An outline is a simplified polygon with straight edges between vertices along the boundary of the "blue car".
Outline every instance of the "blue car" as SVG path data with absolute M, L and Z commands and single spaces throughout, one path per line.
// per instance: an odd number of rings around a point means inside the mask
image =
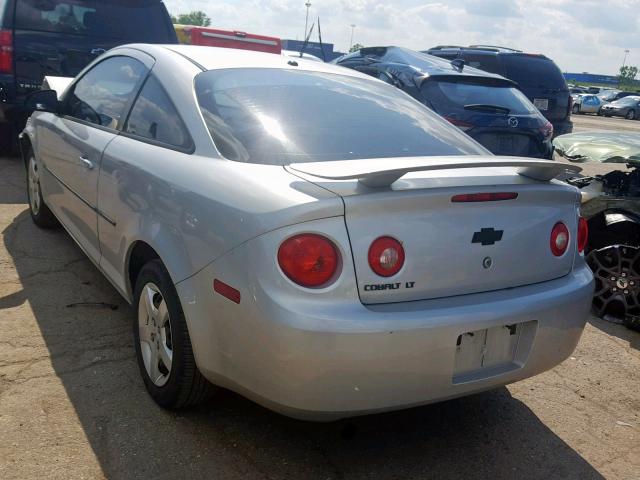
M 467 66 L 463 60 L 450 61 L 404 48 L 391 46 L 365 48 L 336 59 L 334 63 L 366 73 L 398 87 L 448 120 L 496 155 L 520 156 L 551 159 L 553 155 L 553 126 L 517 87 L 514 82 L 503 77 Z

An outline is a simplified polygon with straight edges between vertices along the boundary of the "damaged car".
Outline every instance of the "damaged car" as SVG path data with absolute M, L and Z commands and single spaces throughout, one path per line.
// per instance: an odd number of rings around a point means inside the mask
M 588 266 L 593 270 L 596 283 L 592 309 L 599 316 L 604 317 L 608 315 L 623 319 L 627 327 L 640 330 L 640 134 L 628 132 L 592 132 L 567 135 L 556 138 L 554 143 L 557 153 L 572 162 L 594 162 L 619 164 L 620 168 L 595 176 L 580 176 L 568 179 L 568 183 L 581 189 L 581 215 L 587 219 L 589 230 L 589 241 L 586 249 Z

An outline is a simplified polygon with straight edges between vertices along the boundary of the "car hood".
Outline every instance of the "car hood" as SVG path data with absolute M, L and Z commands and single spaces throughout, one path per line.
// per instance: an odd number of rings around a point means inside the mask
M 625 163 L 629 161 L 640 161 L 640 133 L 626 132 L 590 132 L 562 135 L 555 138 L 553 142 L 557 153 L 563 157 L 573 162 Z

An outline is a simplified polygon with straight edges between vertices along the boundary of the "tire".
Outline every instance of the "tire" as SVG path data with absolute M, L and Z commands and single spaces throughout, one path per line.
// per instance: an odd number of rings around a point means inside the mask
M 625 116 L 626 119 L 630 120 L 634 120 L 636 117 L 635 110 L 631 109 L 632 110 L 629 110 Z
M 137 314 L 133 322 L 133 330 L 137 360 L 147 391 L 157 404 L 166 409 L 179 409 L 196 405 L 211 397 L 215 388 L 202 375 L 196 365 L 186 322 L 179 298 L 169 274 L 160 260 L 153 260 L 144 265 L 136 281 L 135 296 Z
M 575 114 L 581 113 L 580 112 L 580 106 L 578 104 L 574 104 L 572 108 L 572 113 Z
M 44 201 L 40 187 L 39 170 L 35 156 L 31 147 L 27 153 L 26 167 L 27 185 L 27 191 L 29 202 L 29 207 L 32 220 L 39 228 L 48 229 L 58 228 L 60 225 L 58 221 Z

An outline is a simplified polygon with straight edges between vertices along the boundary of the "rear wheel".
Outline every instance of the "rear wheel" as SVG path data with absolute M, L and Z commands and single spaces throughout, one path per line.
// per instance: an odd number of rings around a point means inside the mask
M 637 117 L 636 116 L 635 110 L 629 110 L 626 115 L 625 118 L 629 120 L 633 120 Z
M 33 151 L 30 149 L 27 153 L 27 188 L 29 203 L 31 217 L 36 225 L 41 228 L 48 229 L 59 227 L 59 222 L 45 203 L 43 199 L 40 184 L 40 170 Z
M 197 368 L 185 319 L 178 295 L 167 271 L 159 260 L 153 260 L 143 267 L 136 282 L 135 296 L 138 313 L 133 325 L 136 353 L 140 371 L 149 394 L 162 408 L 177 409 L 194 405 L 210 397 L 213 392 L 213 387 L 202 375 Z

